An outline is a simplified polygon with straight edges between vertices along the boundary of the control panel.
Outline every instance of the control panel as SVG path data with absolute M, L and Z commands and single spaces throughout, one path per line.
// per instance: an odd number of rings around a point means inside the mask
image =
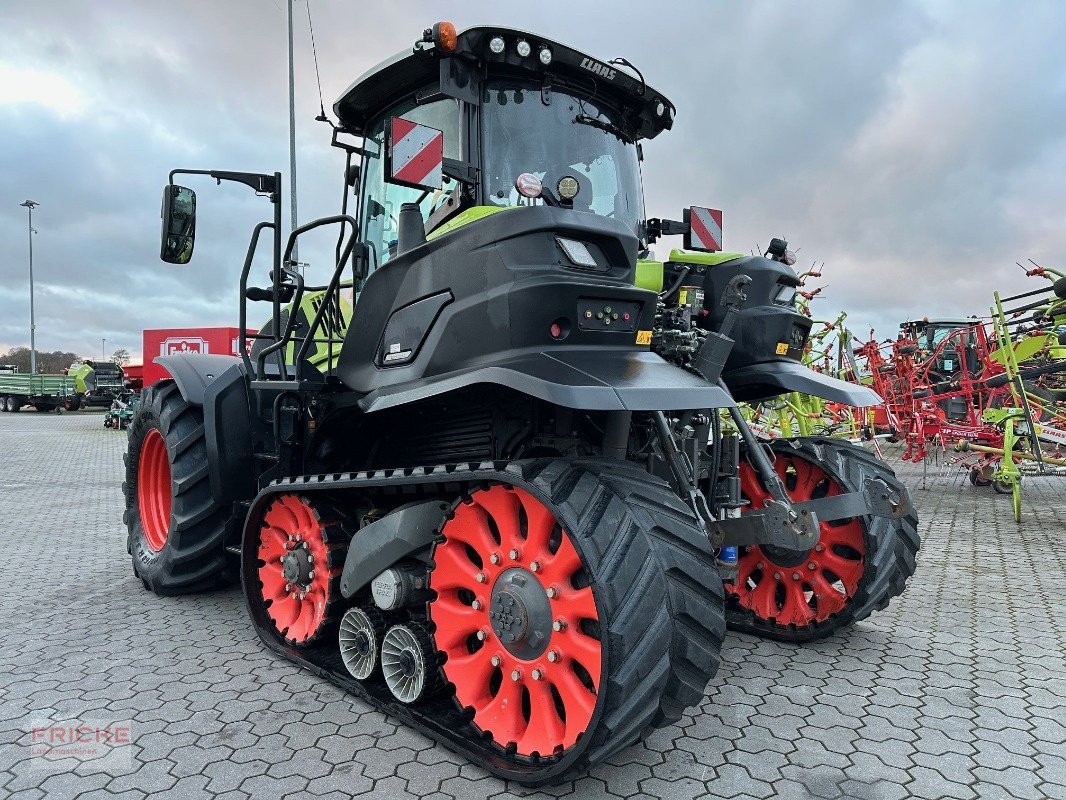
M 611 330 L 634 331 L 640 314 L 641 304 L 634 302 L 584 298 L 578 301 L 578 319 L 580 330 Z

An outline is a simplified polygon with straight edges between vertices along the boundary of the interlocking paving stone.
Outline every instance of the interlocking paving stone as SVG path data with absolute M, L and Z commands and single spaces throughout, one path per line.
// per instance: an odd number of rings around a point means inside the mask
M 1021 526 L 1014 524 L 1008 498 L 972 487 L 958 468 L 945 463 L 922 466 L 899 463 L 897 449 L 887 448 L 889 460 L 910 486 L 922 517 L 919 571 L 903 596 L 865 622 L 826 641 L 799 647 L 730 634 L 723 653 L 723 666 L 702 700 L 679 723 L 612 757 L 575 782 L 534 790 L 501 782 L 428 739 L 262 649 L 246 617 L 240 592 L 234 589 L 185 598 L 154 598 L 132 577 L 121 519 L 123 435 L 103 429 L 99 413 L 0 415 L 0 552 L 20 551 L 32 542 L 38 567 L 23 574 L 17 590 L 0 592 L 0 614 L 7 623 L 0 650 L 0 798 L 276 798 L 426 797 L 435 800 L 519 797 L 832 798 L 1046 798 L 1066 796 L 1066 665 L 1062 597 L 1066 596 L 1066 509 L 1061 478 L 1027 481 Z M 29 751 L 29 725 L 43 719 L 130 720 L 132 728 L 131 760 L 124 766 L 34 763 Z

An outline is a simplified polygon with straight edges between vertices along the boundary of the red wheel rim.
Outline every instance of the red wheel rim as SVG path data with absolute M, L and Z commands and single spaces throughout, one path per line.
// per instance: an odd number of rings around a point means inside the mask
M 341 572 L 339 567 L 331 568 L 329 554 L 336 546 L 327 543 L 323 532 L 328 523 L 319 520 L 313 507 L 303 498 L 296 495 L 282 495 L 271 503 L 264 515 L 257 552 L 259 566 L 258 572 L 267 613 L 278 631 L 290 642 L 300 644 L 309 642 L 323 630 L 331 597 L 331 580 Z
M 475 725 L 492 736 L 497 743 L 523 755 L 548 756 L 572 746 L 589 726 L 596 703 L 602 664 L 597 608 L 582 562 L 569 537 L 545 506 L 522 489 L 496 486 L 474 492 L 470 499 L 460 504 L 441 530 L 445 540 L 435 548 L 430 584 L 436 595 L 430 606 L 437 647 L 448 656 L 443 668 L 461 706 L 473 709 Z M 517 574 L 528 578 L 529 591 L 545 597 L 550 616 L 546 641 L 539 638 L 536 653 L 521 655 L 514 653 L 515 644 L 504 644 L 489 612 L 500 599 L 501 575 Z
M 760 546 L 741 548 L 736 582 L 724 584 L 740 605 L 762 619 L 778 625 L 802 627 L 823 622 L 843 610 L 854 597 L 864 571 L 864 522 L 859 518 L 821 523 L 819 543 L 803 557 L 785 558 Z M 774 466 L 792 500 L 798 502 L 843 494 L 845 488 L 819 465 L 796 456 L 777 453 Z M 764 488 L 749 464 L 743 462 L 740 472 L 742 496 L 752 504 L 748 508 L 759 509 L 771 496 Z
M 139 455 L 137 481 L 139 514 L 146 544 L 154 552 L 162 551 L 169 533 L 172 497 L 171 474 L 165 441 L 161 432 L 152 427 L 144 438 Z

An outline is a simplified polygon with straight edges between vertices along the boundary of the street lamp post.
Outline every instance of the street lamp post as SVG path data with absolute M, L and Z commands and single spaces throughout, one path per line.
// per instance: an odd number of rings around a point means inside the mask
M 106 360 L 106 338 L 102 338 L 101 359 L 102 362 Z
M 293 0 L 287 0 L 288 24 L 288 36 L 289 122 L 290 188 L 290 229 L 294 231 L 298 224 L 297 209 L 296 172 L 295 110 L 294 66 L 293 45 Z M 294 241 L 292 249 L 291 258 L 293 262 L 298 262 L 298 245 Z
M 29 269 L 30 309 L 30 345 L 31 355 L 30 370 L 31 374 L 37 374 L 36 361 L 35 334 L 34 299 L 33 272 L 33 257 L 32 238 L 33 234 L 32 219 L 32 210 L 40 204 L 31 200 L 27 200 L 19 205 L 27 208 L 28 212 Z

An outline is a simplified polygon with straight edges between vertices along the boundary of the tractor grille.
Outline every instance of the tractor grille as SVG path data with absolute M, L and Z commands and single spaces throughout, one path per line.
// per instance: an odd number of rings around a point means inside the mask
M 408 413 L 402 425 L 384 439 L 375 460 L 380 468 L 408 466 L 422 466 L 491 460 L 494 454 L 493 415 L 491 408 L 486 408 L 456 410 L 440 409 Z

